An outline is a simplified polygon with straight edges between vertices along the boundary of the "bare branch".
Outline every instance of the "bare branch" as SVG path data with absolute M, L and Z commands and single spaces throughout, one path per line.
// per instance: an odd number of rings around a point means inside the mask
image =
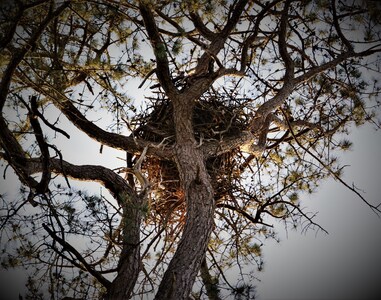
M 93 275 L 105 288 L 109 287 L 111 283 L 97 271 L 89 265 L 82 255 L 69 243 L 63 239 L 56 235 L 56 233 L 51 230 L 46 224 L 42 224 L 43 228 L 48 232 L 50 236 L 62 246 L 64 251 L 67 251 L 73 254 L 77 259 L 91 275 Z
M 148 4 L 142 3 L 145 1 L 139 1 L 139 8 L 144 21 L 144 24 L 150 40 L 156 59 L 157 64 L 156 73 L 159 80 L 164 90 L 170 95 L 177 95 L 177 89 L 174 85 L 169 71 L 169 64 L 167 56 L 165 43 L 163 42 L 157 27 L 154 16 Z
M 312 157 L 317 161 L 332 175 L 334 179 L 338 181 L 342 184 L 347 188 L 353 192 L 365 203 L 378 215 L 381 213 L 381 203 L 377 205 L 374 205 L 367 201 L 354 187 L 347 184 L 344 180 L 340 178 L 336 171 L 335 173 L 326 163 L 325 163 L 318 157 L 308 149 L 301 144 L 293 131 L 293 130 L 290 124 L 289 123 L 289 128 L 291 133 L 294 138 L 294 139 L 299 146 L 301 148 Z
M 190 11 L 190 16 L 193 23 L 195 27 L 201 34 L 203 36 L 207 39 L 211 41 L 213 41 L 217 34 L 212 31 L 204 24 L 202 19 L 197 12 L 193 11 Z
M 32 95 L 31 100 L 31 110 L 29 116 L 30 122 L 34 130 L 35 136 L 41 152 L 41 156 L 43 168 L 42 173 L 42 177 L 40 181 L 36 187 L 36 193 L 41 194 L 45 194 L 48 190 L 48 186 L 51 178 L 50 167 L 50 163 L 49 159 L 50 157 L 49 152 L 49 148 L 44 138 L 42 130 L 40 125 L 37 119 L 38 110 L 37 105 L 37 97 Z
M 107 168 L 102 166 L 90 165 L 80 165 L 80 166 L 71 164 L 63 160 L 50 158 L 50 163 L 51 171 L 55 173 L 65 175 L 72 178 L 79 180 L 101 182 L 119 201 L 127 194 L 134 195 L 134 192 L 124 179 L 120 176 L 111 170 Z M 31 174 L 41 172 L 43 167 L 39 159 L 27 159 L 26 162 L 26 167 Z M 121 205 L 124 202 L 120 202 Z
M 0 111 L 2 111 L 6 98 L 12 78 L 13 74 L 15 70 L 26 54 L 32 47 L 40 36 L 44 30 L 52 20 L 62 13 L 69 5 L 71 1 L 65 1 L 54 11 L 50 10 L 46 17 L 44 19 L 35 31 L 31 34 L 30 38 L 26 44 L 20 49 L 15 52 L 2 76 L 0 84 Z
M 331 3 L 333 18 L 333 22 L 336 30 L 340 38 L 343 42 L 346 47 L 347 47 L 348 51 L 352 52 L 354 51 L 353 47 L 346 37 L 344 35 L 339 24 L 339 20 L 337 15 L 336 4 L 336 0 L 332 0 Z
M 147 145 L 153 146 L 149 150 L 148 155 L 153 154 L 168 158 L 172 156 L 172 150 L 168 148 L 159 147 L 154 143 L 149 142 L 135 138 L 131 136 L 126 136 L 106 131 L 99 127 L 93 122 L 88 120 L 74 105 L 65 95 L 54 89 L 54 86 L 48 85 L 49 88 L 54 91 L 53 95 L 42 87 L 34 83 L 27 77 L 19 74 L 23 80 L 28 81 L 34 89 L 53 101 L 57 108 L 61 110 L 64 115 L 79 129 L 89 136 L 91 138 L 103 144 L 114 148 L 124 150 L 136 154 L 140 154 Z

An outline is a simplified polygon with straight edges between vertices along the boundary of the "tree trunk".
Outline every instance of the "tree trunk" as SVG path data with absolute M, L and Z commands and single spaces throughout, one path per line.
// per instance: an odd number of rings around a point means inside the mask
M 216 280 L 210 275 L 206 259 L 205 257 L 202 262 L 201 267 L 200 273 L 202 281 L 205 287 L 207 296 L 209 300 L 221 300 L 220 296 L 219 298 L 218 280 Z
M 122 237 L 123 235 L 123 245 L 118 265 L 118 272 L 117 276 L 111 284 L 107 291 L 105 299 L 114 300 L 121 300 L 130 299 L 140 271 L 140 231 L 142 207 L 141 208 L 142 202 L 138 197 L 123 195 L 120 200 L 124 207 L 123 212 L 123 218 L 122 222 L 123 228 Z
M 188 299 L 191 290 L 205 254 L 213 224 L 214 201 L 212 188 L 209 180 L 204 180 L 200 178 L 193 178 L 186 183 L 185 194 L 187 206 L 187 216 L 184 231 L 180 242 L 176 252 L 170 263 L 161 283 L 155 300 L 167 300 Z
M 215 206 L 213 197 L 214 193 L 210 178 L 207 172 L 204 158 L 195 141 L 192 126 L 192 118 L 193 102 L 184 97 L 178 101 L 174 101 L 174 118 L 176 133 L 176 158 L 183 189 L 187 206 L 187 212 L 186 221 L 183 234 L 176 251 L 164 275 L 155 298 L 157 300 L 175 300 L 188 299 L 198 272 L 205 254 L 213 226 L 213 219 Z

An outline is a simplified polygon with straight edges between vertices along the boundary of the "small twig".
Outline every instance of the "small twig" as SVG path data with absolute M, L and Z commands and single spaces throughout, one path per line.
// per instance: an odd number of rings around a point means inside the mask
M 171 136 L 164 137 L 162 141 L 159 144 L 155 145 L 151 144 L 150 146 L 156 148 L 164 148 L 169 144 L 164 142 L 166 142 L 166 140 L 168 140 L 173 137 L 175 136 L 173 135 L 169 135 Z
M 201 131 L 199 143 L 198 146 L 195 147 L 198 148 L 202 146 L 204 137 L 204 135 Z
M 219 131 L 214 131 L 212 128 L 211 130 L 214 135 L 220 134 L 221 135 L 227 132 L 230 128 L 232 124 L 233 119 L 236 117 L 236 113 L 235 112 L 229 122 L 228 126 L 223 130 Z

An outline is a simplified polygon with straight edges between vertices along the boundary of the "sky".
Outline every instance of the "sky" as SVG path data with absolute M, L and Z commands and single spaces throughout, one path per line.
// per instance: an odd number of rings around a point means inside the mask
M 283 227 L 277 226 L 281 236 L 281 243 L 267 242 L 263 250 L 265 263 L 263 274 L 258 275 L 261 282 L 257 283 L 258 299 L 263 300 L 294 300 L 325 299 L 340 300 L 375 299 L 375 295 L 380 295 L 381 289 L 381 221 L 359 197 L 339 183 L 333 180 L 328 180 L 322 184 L 317 193 L 310 195 L 305 195 L 302 200 L 302 206 L 308 207 L 308 211 L 319 212 L 315 220 L 328 231 L 329 235 L 310 231 L 305 234 L 289 230 L 287 236 Z M 349 184 L 353 183 L 363 190 L 366 200 L 374 204 L 381 203 L 380 189 L 381 179 L 381 134 L 368 126 L 352 130 L 350 137 L 354 141 L 353 150 L 345 153 L 340 157 L 342 163 L 349 165 L 344 173 L 344 178 Z

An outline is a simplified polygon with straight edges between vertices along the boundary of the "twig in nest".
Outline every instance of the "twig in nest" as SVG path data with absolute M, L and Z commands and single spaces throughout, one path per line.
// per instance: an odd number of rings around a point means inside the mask
M 155 145 L 151 145 L 152 147 L 157 148 L 164 148 L 169 144 L 167 143 L 166 142 L 166 141 L 175 136 L 173 135 L 165 137 L 164 137 L 162 141 L 159 144 Z
M 227 130 L 228 132 L 232 124 L 233 119 L 236 117 L 236 113 L 233 113 L 233 115 L 230 120 L 228 125 L 225 129 L 220 131 L 216 131 L 212 129 L 211 130 L 214 135 L 220 134 L 220 135 L 227 132 Z

